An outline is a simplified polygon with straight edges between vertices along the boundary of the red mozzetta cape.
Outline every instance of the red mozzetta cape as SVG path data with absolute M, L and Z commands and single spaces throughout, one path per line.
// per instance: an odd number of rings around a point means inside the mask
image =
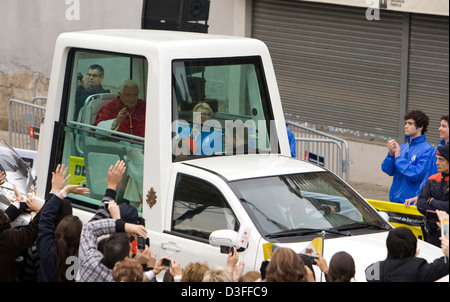
M 145 121 L 146 101 L 139 99 L 137 104 L 135 108 L 131 113 L 131 124 L 130 121 L 130 115 L 127 115 L 125 119 L 121 123 L 117 131 L 137 136 L 144 137 L 145 135 Z M 93 126 L 97 126 L 100 122 L 108 120 L 115 119 L 122 108 L 124 107 L 121 103 L 119 98 L 116 98 L 111 101 L 107 103 L 101 108 L 97 114 L 97 118 Z M 131 132 L 130 126 L 133 128 Z

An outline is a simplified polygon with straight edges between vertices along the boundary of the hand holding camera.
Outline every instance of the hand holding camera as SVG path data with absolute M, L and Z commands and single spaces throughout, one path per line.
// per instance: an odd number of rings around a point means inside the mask
M 139 263 L 143 265 L 148 263 L 151 258 L 151 252 L 150 248 L 146 245 L 144 245 L 144 249 L 140 249 L 138 248 L 135 258 Z

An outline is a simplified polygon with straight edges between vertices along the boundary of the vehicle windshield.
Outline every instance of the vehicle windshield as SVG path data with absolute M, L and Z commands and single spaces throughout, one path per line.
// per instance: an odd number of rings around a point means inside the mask
M 317 230 L 342 230 L 357 227 L 365 226 L 389 229 L 389 227 L 363 199 L 341 180 L 330 172 L 309 173 L 268 177 L 262 178 L 241 180 L 230 183 L 231 186 L 263 236 L 281 236 L 292 233 L 299 234 Z

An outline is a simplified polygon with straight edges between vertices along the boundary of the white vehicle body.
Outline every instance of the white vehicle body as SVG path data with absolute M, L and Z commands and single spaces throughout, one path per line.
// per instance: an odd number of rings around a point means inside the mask
M 260 234 L 259 228 L 229 184 L 237 181 L 283 175 L 318 173 L 330 173 L 315 165 L 290 158 L 283 112 L 274 71 L 267 47 L 260 41 L 254 39 L 175 32 L 139 30 L 100 30 L 62 34 L 56 44 L 51 75 L 46 114 L 39 143 L 39 156 L 36 170 L 38 186 L 37 195 L 42 201 L 49 190 L 52 172 L 58 163 L 70 164 L 74 156 L 77 135 L 84 131 L 99 145 L 105 143 L 78 123 L 73 112 L 74 86 L 77 68 L 83 64 L 86 57 L 102 60 L 106 64 L 118 56 L 130 56 L 130 75 L 138 80 L 141 86 L 141 97 L 147 101 L 146 112 L 145 137 L 142 142 L 136 143 L 136 138 L 131 138 L 128 145 L 135 146 L 143 152 L 141 194 L 144 201 L 139 209 L 146 222 L 151 249 L 160 257 L 167 255 L 178 260 L 184 267 L 188 262 L 207 261 L 210 266 L 225 265 L 227 256 L 208 243 L 208 238 L 201 239 L 174 231 L 174 201 L 180 174 L 207 183 L 226 201 L 229 213 L 234 213 L 234 219 L 251 229 L 248 246 L 239 256 L 245 263 L 246 271 L 258 270 L 264 258 L 262 245 L 267 242 L 292 248 L 298 253 L 307 245 L 314 234 L 304 237 L 295 235 L 293 240 L 272 240 Z M 276 135 L 278 148 L 257 154 L 214 156 L 173 160 L 173 116 L 176 112 L 173 95 L 174 64 L 177 60 L 204 61 L 222 59 L 248 58 L 261 63 L 260 76 L 252 78 L 253 68 L 247 68 L 247 74 L 241 70 L 233 74 L 238 67 L 229 68 L 228 87 L 218 89 L 227 94 L 227 114 L 243 115 L 242 94 L 267 104 L 251 113 L 255 116 L 268 106 L 267 120 L 275 120 L 271 129 Z M 385 243 L 387 230 L 375 230 L 352 236 L 325 235 L 324 255 L 328 261 L 335 252 L 346 250 L 354 257 L 357 268 L 356 281 L 365 281 L 364 271 L 367 266 L 386 257 Z M 83 199 L 77 196 L 70 196 L 74 203 L 74 213 L 86 223 L 93 215 L 101 199 Z M 430 261 L 441 256 L 441 250 L 420 241 L 421 256 Z M 151 208 L 145 203 L 145 194 L 153 187 L 157 195 L 157 203 Z M 260 96 L 251 95 L 248 88 L 240 89 L 244 84 L 250 87 L 256 79 L 264 84 L 259 86 Z M 364 199 L 345 185 L 366 209 L 376 212 Z M 106 177 L 107 170 L 102 170 L 102 176 Z M 113 143 L 120 146 L 122 141 L 118 140 Z M 206 90 L 215 91 L 211 85 Z M 206 64 L 202 73 L 209 68 Z M 178 101 L 178 113 L 181 107 Z

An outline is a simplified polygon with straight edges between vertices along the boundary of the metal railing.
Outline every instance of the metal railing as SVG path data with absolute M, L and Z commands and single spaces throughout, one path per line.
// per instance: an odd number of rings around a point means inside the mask
M 347 182 L 349 181 L 349 166 L 351 163 L 349 159 L 349 148 L 346 140 L 339 138 L 311 128 L 287 121 L 287 126 L 294 134 L 296 142 L 296 156 L 297 158 L 311 161 L 312 154 L 318 158 L 321 157 L 323 160 L 323 166 L 339 176 Z
M 36 102 L 43 104 L 47 97 L 34 97 L 31 103 L 13 99 L 9 101 L 8 115 L 9 121 L 9 143 L 11 147 L 15 148 L 33 150 L 37 150 L 38 145 L 36 141 L 38 139 L 38 135 L 41 123 L 45 115 L 46 107 L 36 104 Z

